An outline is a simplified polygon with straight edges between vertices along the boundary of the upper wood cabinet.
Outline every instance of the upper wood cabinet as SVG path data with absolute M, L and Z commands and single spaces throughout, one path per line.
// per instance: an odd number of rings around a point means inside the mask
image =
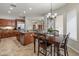
M 15 26 L 15 20 L 5 19 L 0 19 L 0 26 Z

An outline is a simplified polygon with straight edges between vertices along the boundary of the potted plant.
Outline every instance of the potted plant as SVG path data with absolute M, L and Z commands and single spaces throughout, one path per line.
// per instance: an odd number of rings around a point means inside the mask
M 48 33 L 52 33 L 53 31 L 52 27 L 48 29 Z
M 57 30 L 55 30 L 51 28 L 49 28 L 48 31 L 49 34 L 59 35 L 59 31 Z

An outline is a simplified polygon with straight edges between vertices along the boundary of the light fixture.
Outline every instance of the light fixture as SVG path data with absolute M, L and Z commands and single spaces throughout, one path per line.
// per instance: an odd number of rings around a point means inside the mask
M 8 11 L 9 15 L 11 12 L 12 11 Z
M 11 9 L 12 11 L 15 6 L 16 8 L 16 5 L 14 4 L 10 4 L 9 10 L 10 9 L 8 12 L 10 15 L 11 11 Z
M 29 8 L 29 10 L 32 10 L 32 8 Z
M 47 18 L 51 20 L 53 20 L 55 17 L 56 19 L 57 13 L 53 13 L 52 10 L 53 12 L 52 7 L 52 2 L 51 4 L 50 13 L 47 14 Z
M 24 11 L 24 15 L 26 12 L 27 11 Z
M 46 15 L 47 21 L 47 29 L 48 27 L 47 32 L 49 28 L 53 28 L 54 31 L 56 28 L 56 21 L 57 13 L 51 8 L 53 8 L 52 5 L 52 0 L 51 0 L 50 7 L 50 12 Z M 55 36 L 55 33 L 54 34 Z
M 10 10 L 13 10 L 14 6 L 15 7 L 17 6 L 14 4 L 10 4 Z
M 44 19 L 44 17 L 41 17 L 41 19 Z
M 13 7 L 10 7 L 10 10 L 13 10 Z

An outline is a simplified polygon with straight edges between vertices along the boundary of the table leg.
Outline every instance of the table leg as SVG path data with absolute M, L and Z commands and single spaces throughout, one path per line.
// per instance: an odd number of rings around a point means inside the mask
M 36 53 L 36 39 L 34 39 L 34 53 Z
M 60 56 L 59 44 L 57 44 L 57 56 Z
M 52 55 L 52 44 L 51 46 L 51 57 Z
M 38 41 L 38 51 L 37 55 L 39 56 L 39 49 L 40 51 L 39 43 L 39 39 Z
M 54 55 L 55 57 L 55 51 L 56 53 L 55 49 L 56 51 L 55 47 L 56 48 L 54 43 Z

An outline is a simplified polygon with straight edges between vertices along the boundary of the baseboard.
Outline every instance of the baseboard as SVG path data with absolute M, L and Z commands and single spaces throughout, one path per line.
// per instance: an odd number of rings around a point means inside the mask
M 77 53 L 79 53 L 79 51 L 72 47 L 73 46 L 68 45 L 68 47 L 75 51 Z

